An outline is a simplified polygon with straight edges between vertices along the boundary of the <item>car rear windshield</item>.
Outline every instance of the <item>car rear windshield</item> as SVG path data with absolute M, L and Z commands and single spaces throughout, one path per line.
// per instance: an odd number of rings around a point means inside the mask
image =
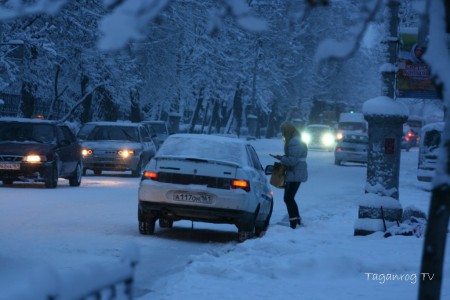
M 355 131 L 365 131 L 366 127 L 367 126 L 363 123 L 357 122 L 358 123 L 352 122 L 340 122 L 338 126 L 338 128 L 342 130 Z
M 343 141 L 348 142 L 356 143 L 367 144 L 368 142 L 368 137 L 363 135 L 353 135 L 349 134 L 344 136 Z
M 90 141 L 109 140 L 120 140 L 125 141 L 138 142 L 139 138 L 137 128 L 129 126 L 96 126 L 90 133 L 86 139 Z
M 436 148 L 439 146 L 441 139 L 441 134 L 439 131 L 435 130 L 431 130 L 427 132 L 426 133 L 424 139 L 424 145 L 429 148 Z
M 0 122 L 0 141 L 30 141 L 42 143 L 53 143 L 55 140 L 55 136 L 54 127 L 49 124 L 28 123 L 10 122 Z
M 158 156 L 165 156 L 184 157 L 204 159 L 211 160 L 215 160 L 235 163 L 241 165 L 247 164 L 245 148 L 241 143 L 210 139 L 212 140 L 206 140 L 193 137 L 172 137 L 167 139 L 158 152 Z

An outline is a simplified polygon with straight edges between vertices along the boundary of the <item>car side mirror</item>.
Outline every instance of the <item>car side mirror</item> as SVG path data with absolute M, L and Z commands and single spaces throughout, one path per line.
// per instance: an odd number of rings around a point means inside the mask
M 271 175 L 273 171 L 274 166 L 272 165 L 267 165 L 265 169 L 265 174 L 267 175 Z

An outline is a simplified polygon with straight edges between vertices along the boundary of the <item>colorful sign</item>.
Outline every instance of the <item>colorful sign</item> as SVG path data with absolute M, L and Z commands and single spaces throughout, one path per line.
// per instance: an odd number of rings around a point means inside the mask
M 436 89 L 431 79 L 429 66 L 421 59 L 426 50 L 425 46 L 418 43 L 418 33 L 417 29 L 409 29 L 399 33 L 401 42 L 398 60 L 397 85 L 396 97 L 401 98 L 437 99 L 438 97 Z

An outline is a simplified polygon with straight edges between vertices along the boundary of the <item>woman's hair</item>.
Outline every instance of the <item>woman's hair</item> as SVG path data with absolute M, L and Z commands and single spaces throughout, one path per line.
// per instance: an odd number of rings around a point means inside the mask
M 286 142 L 288 142 L 292 137 L 300 135 L 297 129 L 293 123 L 288 121 L 286 121 L 282 123 L 280 127 L 281 129 L 282 134 L 285 139 Z

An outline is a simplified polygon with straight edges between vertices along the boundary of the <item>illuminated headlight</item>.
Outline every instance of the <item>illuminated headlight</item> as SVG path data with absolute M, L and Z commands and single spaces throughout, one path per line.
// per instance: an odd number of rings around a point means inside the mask
M 343 139 L 343 133 L 342 132 L 338 132 L 336 136 L 336 139 L 339 140 Z
M 39 163 L 45 161 L 47 161 L 46 160 L 45 156 L 43 156 L 31 154 L 24 157 L 23 160 L 24 162 L 33 163 Z
M 134 154 L 134 150 L 130 150 L 124 149 L 126 150 L 120 150 L 117 152 L 122 158 L 126 158 Z
M 303 133 L 302 134 L 302 141 L 306 143 L 307 144 L 309 144 L 311 140 L 311 135 L 309 133 L 305 132 Z
M 83 156 L 88 156 L 93 154 L 93 150 L 91 149 L 82 149 L 81 153 L 82 153 Z
M 335 141 L 334 136 L 332 134 L 328 133 L 327 133 L 322 136 L 322 140 L 321 140 L 323 145 L 328 146 L 332 146 Z

